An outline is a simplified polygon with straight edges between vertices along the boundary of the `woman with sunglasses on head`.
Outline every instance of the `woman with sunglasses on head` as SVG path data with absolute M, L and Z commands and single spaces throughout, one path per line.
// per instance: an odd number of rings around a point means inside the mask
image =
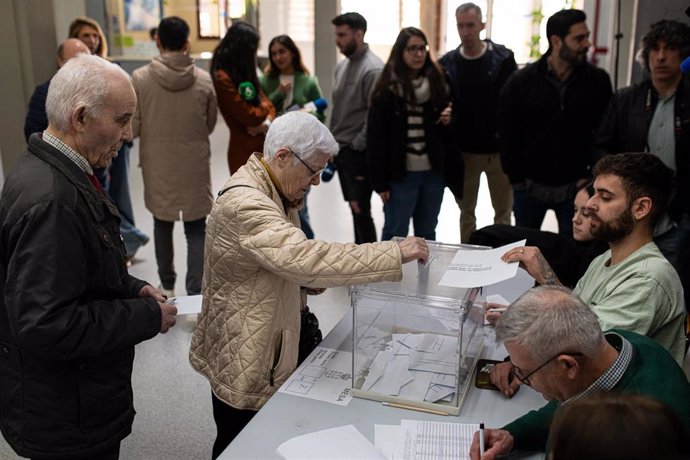
M 257 52 L 260 36 L 258 30 L 252 25 L 242 22 L 235 22 L 228 30 L 226 34 L 214 51 L 210 71 L 212 77 L 220 111 L 230 130 L 230 141 L 228 153 L 229 172 L 234 173 L 244 164 L 253 152 L 261 152 L 268 126 L 275 115 L 275 109 L 260 87 L 256 70 L 257 64 Z
M 417 28 L 408 27 L 401 30 L 373 92 L 367 127 L 367 153 L 371 185 L 383 200 L 385 221 L 381 240 L 388 240 L 396 236 L 405 237 L 408 232 L 410 218 L 413 219 L 415 236 L 435 240 L 435 230 L 446 184 L 458 200 L 462 197 L 463 166 L 458 147 L 448 126 L 451 116 L 450 99 L 442 70 L 431 56 L 425 34 Z

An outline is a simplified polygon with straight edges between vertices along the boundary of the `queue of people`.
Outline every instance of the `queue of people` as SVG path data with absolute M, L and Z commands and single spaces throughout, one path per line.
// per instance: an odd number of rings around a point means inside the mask
M 485 26 L 479 6 L 464 2 L 455 12 L 461 45 L 437 61 L 422 29 L 403 27 L 385 64 L 366 44 L 367 20 L 355 11 L 333 18 L 336 46 L 346 58 L 337 64 L 328 124 L 318 80 L 310 74 L 293 39 L 279 34 L 268 43 L 269 62 L 262 75 L 257 72 L 258 30 L 248 23 L 234 22 L 215 49 L 208 73 L 196 67 L 189 53 L 189 25 L 179 17 L 163 18 L 154 36 L 160 55 L 130 76 L 107 60 L 107 42 L 96 20 L 76 18 L 57 54 L 58 72 L 33 95 L 26 123 L 27 151 L 9 174 L 0 199 L 0 343 L 2 347 L 0 430 L 17 454 L 34 458 L 118 458 L 121 440 L 130 433 L 134 416 L 131 381 L 134 345 L 174 327 L 176 308 L 164 301 L 175 293 L 172 234 L 175 221 L 182 220 L 187 240 L 186 291 L 204 296 L 188 355 L 192 367 L 208 380 L 217 434 L 212 455 L 216 459 L 296 368 L 307 296 L 330 287 L 401 279 L 403 263 L 427 262 L 446 186 L 461 209 L 461 241 L 503 244 L 529 236 L 529 246 L 510 250 L 502 259 L 522 266 L 539 284 L 501 312 L 486 313 L 510 357 L 491 372 L 491 381 L 509 398 L 527 384 L 551 402 L 502 428 L 486 430 L 483 453 L 475 434 L 471 458 L 491 459 L 517 449 L 549 451 L 553 459 L 574 458 L 589 452 L 567 427 L 578 422 L 578 409 L 599 412 L 587 402 L 596 395 L 604 420 L 611 405 L 627 406 L 613 394 L 636 393 L 632 401 L 675 429 L 667 432 L 669 455 L 687 455 L 687 446 L 678 441 L 690 433 L 690 385 L 683 371 L 688 273 L 688 145 L 690 93 L 679 63 L 690 55 L 690 27 L 675 20 L 655 22 L 643 38 L 640 59 L 649 76 L 642 84 L 613 94 L 608 73 L 587 62 L 589 31 L 583 10 L 561 10 L 547 20 L 548 51 L 540 60 L 519 70 L 510 49 L 478 36 Z M 315 238 L 306 207 L 307 196 L 330 164 L 334 164 L 353 219 L 354 243 L 329 243 Z M 138 137 L 146 207 L 153 215 L 159 286 L 129 276 L 126 264 L 149 238 L 134 226 L 127 175 L 129 146 Z M 219 111 L 231 131 L 227 155 L 230 177 L 214 199 L 210 179 L 210 138 Z M 474 216 L 479 175 L 488 176 L 496 225 L 477 230 Z M 371 215 L 371 196 L 375 190 L 383 204 L 385 219 L 380 242 Z M 560 236 L 538 232 L 547 209 L 556 211 Z M 509 227 L 512 208 L 518 227 Z

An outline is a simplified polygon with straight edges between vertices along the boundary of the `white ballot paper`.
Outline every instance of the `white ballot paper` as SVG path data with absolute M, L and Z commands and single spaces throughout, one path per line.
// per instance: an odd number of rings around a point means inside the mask
M 312 353 L 285 382 L 278 391 L 296 396 L 318 400 L 343 406 L 347 406 L 352 398 L 350 392 L 352 365 L 352 353 L 321 347 L 317 347 Z
M 506 307 L 511 303 L 502 296 L 503 295 L 497 294 L 493 294 L 491 295 L 487 295 L 486 298 L 486 302 L 488 303 L 492 303 L 500 305 Z
M 284 442 L 275 450 L 285 460 L 386 460 L 385 456 L 363 435 L 352 425 L 346 425 L 301 435 Z
M 401 420 L 402 437 L 396 457 L 406 460 L 452 460 L 469 458 L 469 452 L 474 432 L 479 429 L 479 424 L 469 424 L 412 420 Z
M 169 299 L 165 302 L 176 306 L 178 311 L 176 315 L 191 314 L 197 314 L 201 312 L 202 302 L 202 295 L 194 295 L 190 296 L 182 296 L 174 297 Z
M 490 250 L 476 250 L 460 249 L 456 254 L 439 284 L 446 286 L 467 288 L 487 286 L 513 277 L 516 275 L 519 264 L 515 263 L 507 264 L 501 260 L 501 256 L 511 249 L 525 245 L 526 239 Z
M 402 452 L 399 452 L 399 447 L 401 443 L 402 430 L 400 425 L 390 425 L 374 424 L 374 446 L 381 451 L 387 460 L 403 460 Z

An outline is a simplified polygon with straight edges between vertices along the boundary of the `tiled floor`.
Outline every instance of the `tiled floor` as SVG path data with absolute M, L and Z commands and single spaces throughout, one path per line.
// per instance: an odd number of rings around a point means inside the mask
M 194 323 L 188 319 L 180 318 L 178 325 L 165 335 L 160 335 L 137 346 L 133 380 L 137 416 L 131 434 L 122 444 L 121 456 L 122 460 L 185 460 L 210 458 L 211 448 L 215 433 L 210 401 L 210 390 L 206 380 L 194 372 L 188 364 L 187 355 Z M 348 207 L 343 200 L 336 175 L 335 179 L 313 189 L 309 197 L 309 203 L 312 225 L 317 237 L 329 241 L 347 242 L 353 240 L 351 219 Z M 349 305 L 347 288 L 328 289 L 323 295 L 310 298 L 309 304 L 320 320 L 322 331 L 327 332 L 341 319 Z M 137 226 L 152 237 L 153 231 L 152 215 L 144 208 L 142 179 L 138 166 L 138 145 L 131 151 L 131 187 Z M 219 190 L 228 178 L 226 152 L 229 137 L 227 128 L 221 120 L 212 136 L 213 190 Z M 459 211 L 450 192 L 446 191 L 437 229 L 437 240 L 449 243 L 459 243 Z M 159 284 L 152 242 L 139 251 L 131 270 L 132 274 L 155 285 Z M 177 294 L 184 294 L 184 281 L 186 250 L 182 227 L 178 224 L 175 229 L 175 263 L 178 271 Z M 477 210 L 478 225 L 482 226 L 492 223 L 493 213 L 486 184 L 482 181 Z M 374 218 L 379 234 L 383 223 L 382 206 L 378 197 L 373 197 Z M 0 459 L 18 459 L 4 441 L 0 439 Z M 544 227 L 555 228 L 555 218 L 550 214 Z

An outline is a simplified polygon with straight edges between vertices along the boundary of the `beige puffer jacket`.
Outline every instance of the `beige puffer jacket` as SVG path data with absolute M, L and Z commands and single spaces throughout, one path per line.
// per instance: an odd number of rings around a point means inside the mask
M 230 406 L 239 409 L 260 409 L 296 368 L 300 323 L 300 286 L 323 288 L 387 280 L 396 281 L 402 278 L 401 254 L 397 243 L 386 242 L 357 245 L 308 240 L 300 229 L 297 209 L 291 208 L 286 212 L 280 197 L 260 159 L 260 154 L 254 154 L 222 188 L 232 187 L 216 200 L 209 218 L 206 237 L 202 308 L 190 347 L 190 364 L 207 378 L 215 395 Z

